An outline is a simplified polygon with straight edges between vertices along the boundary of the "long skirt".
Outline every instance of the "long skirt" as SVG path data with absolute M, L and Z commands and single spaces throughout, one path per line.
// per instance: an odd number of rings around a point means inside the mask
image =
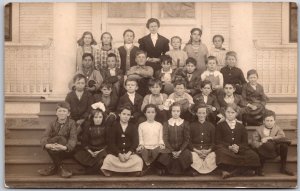
M 82 149 L 79 150 L 75 152 L 74 156 L 75 160 L 76 160 L 82 165 L 86 167 L 94 167 L 99 169 L 103 163 L 104 160 L 107 154 L 106 150 L 104 149 L 100 152 L 94 157 L 86 150 L 82 148 Z
M 172 153 L 163 153 L 159 156 L 157 161 L 163 165 L 167 169 L 168 173 L 177 175 L 180 174 L 184 173 L 190 166 L 192 163 L 192 155 L 190 151 L 186 149 L 182 151 L 179 157 L 179 158 L 174 159 Z
M 156 149 L 144 149 L 140 151 L 140 154 L 146 165 L 148 166 L 153 162 L 155 161 L 159 154 L 161 150 L 159 147 L 154 148 Z
M 192 152 L 192 156 L 193 162 L 191 165 L 191 167 L 201 174 L 206 174 L 211 172 L 215 169 L 217 168 L 216 161 L 216 156 L 215 152 L 212 152 L 207 155 L 205 159 L 200 158 L 198 154 L 196 152 Z
M 121 162 L 118 157 L 115 156 L 111 154 L 108 154 L 104 160 L 103 164 L 101 168 L 102 169 L 111 171 L 116 172 L 135 172 L 142 171 L 143 165 L 143 161 L 138 155 L 134 154 L 130 156 L 129 160 L 125 162 Z
M 259 157 L 256 152 L 255 152 L 249 148 L 249 149 L 240 150 L 238 153 L 235 153 L 229 150 L 228 148 L 224 147 L 220 147 L 215 151 L 216 155 L 216 163 L 218 166 L 221 165 L 227 165 L 241 167 L 259 167 L 260 165 L 260 161 Z

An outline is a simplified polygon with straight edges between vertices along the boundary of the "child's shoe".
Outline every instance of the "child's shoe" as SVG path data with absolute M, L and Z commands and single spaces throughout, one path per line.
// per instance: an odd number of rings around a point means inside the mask
M 64 168 L 62 167 L 64 166 L 60 166 L 59 168 L 60 174 L 61 177 L 66 178 L 70 178 L 72 176 L 72 172 Z
M 50 176 L 56 174 L 58 169 L 56 168 L 58 167 L 52 166 L 47 167 L 49 168 L 43 169 L 39 169 L 38 172 L 41 176 Z

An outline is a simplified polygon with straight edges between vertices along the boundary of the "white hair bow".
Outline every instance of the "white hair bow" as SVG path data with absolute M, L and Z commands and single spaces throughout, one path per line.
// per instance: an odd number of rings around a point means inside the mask
M 98 102 L 93 104 L 90 106 L 94 109 L 101 109 L 104 113 L 106 111 L 105 106 L 102 102 Z

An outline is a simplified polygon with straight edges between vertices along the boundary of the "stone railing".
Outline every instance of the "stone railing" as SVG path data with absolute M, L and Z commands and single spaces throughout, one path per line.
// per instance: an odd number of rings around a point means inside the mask
M 48 43 L 44 45 L 38 44 L 5 44 L 4 61 L 5 65 L 4 69 L 5 79 L 5 96 L 25 96 L 46 95 L 52 93 L 52 75 L 53 53 L 52 39 L 49 39 Z
M 263 86 L 266 94 L 270 97 L 296 97 L 297 95 L 297 45 L 274 45 L 270 46 L 260 45 L 254 40 L 254 48 L 255 46 L 254 55 L 254 66 L 257 70 L 259 75 L 259 81 Z

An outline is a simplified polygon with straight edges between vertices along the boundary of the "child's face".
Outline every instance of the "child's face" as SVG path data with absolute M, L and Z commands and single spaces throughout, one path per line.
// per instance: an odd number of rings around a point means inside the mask
M 180 106 L 173 106 L 171 112 L 172 118 L 177 119 L 181 116 L 180 115 L 181 111 Z
M 215 60 L 209 60 L 207 63 L 207 69 L 210 71 L 215 71 L 216 69 L 217 64 Z
M 108 68 L 110 68 L 111 69 L 116 67 L 116 58 L 114 57 L 109 57 L 107 58 L 107 62 Z
M 148 108 L 145 113 L 145 115 L 148 121 L 149 120 L 150 121 L 154 121 L 156 114 L 156 112 L 154 108 Z
M 182 96 L 184 94 L 185 90 L 185 88 L 183 84 L 179 85 L 176 85 L 174 89 L 174 92 L 177 94 L 175 95 Z
M 173 39 L 172 40 L 171 44 L 173 48 L 173 49 L 178 50 L 180 48 L 181 44 L 181 43 L 180 39 L 176 38 L 175 38 Z
M 227 96 L 232 96 L 235 91 L 235 88 L 231 85 L 230 84 L 226 84 L 224 87 L 224 91 Z
M 122 109 L 124 110 L 119 114 L 120 120 L 120 121 L 124 123 L 128 123 L 128 122 L 130 119 L 131 115 L 131 111 L 126 109 Z
M 227 56 L 226 59 L 226 64 L 231 67 L 235 67 L 236 65 L 237 60 L 236 60 L 235 56 Z
M 214 37 L 213 43 L 216 49 L 217 48 L 222 48 L 223 41 L 222 40 L 220 37 L 216 37 L 215 39 Z
M 125 44 L 132 44 L 134 39 L 134 34 L 131 32 L 126 32 L 124 36 L 124 40 Z
M 90 56 L 86 56 L 83 60 L 82 63 L 84 68 L 89 69 L 92 67 L 93 63 L 92 58 Z
M 270 117 L 266 117 L 263 122 L 264 122 L 264 125 L 268 128 L 273 128 L 275 124 L 275 120 L 273 116 L 268 116 Z
M 193 42 L 199 42 L 201 40 L 201 36 L 199 31 L 195 31 L 191 34 L 191 38 Z
M 101 89 L 102 95 L 106 96 L 110 96 L 110 95 L 112 91 L 112 89 L 110 88 L 104 87 Z
M 146 61 L 146 55 L 144 54 L 140 54 L 138 55 L 137 55 L 135 60 L 137 64 L 141 66 L 145 65 Z
M 157 33 L 158 29 L 159 28 L 157 23 L 155 22 L 153 22 L 149 24 L 149 29 L 150 33 L 155 34 Z
M 256 74 L 252 74 L 248 77 L 248 81 L 251 83 L 249 84 L 256 85 L 258 78 Z
M 165 62 L 162 62 L 162 67 L 164 71 L 167 71 L 171 69 L 171 63 L 167 61 L 163 61 Z
M 102 113 L 99 112 L 95 114 L 93 118 L 94 124 L 97 125 L 101 125 L 102 121 L 103 121 L 103 117 Z
M 196 67 L 195 65 L 191 63 L 187 63 L 186 68 L 186 69 L 188 73 L 193 73 L 195 71 Z
M 83 91 L 86 85 L 85 79 L 82 78 L 82 79 L 76 81 L 75 83 L 75 87 L 76 91 Z
M 230 121 L 232 121 L 236 119 L 237 113 L 233 108 L 229 107 L 228 107 L 225 112 L 225 116 L 227 120 L 228 119 Z
M 110 45 L 111 41 L 111 36 L 108 34 L 104 34 L 102 38 L 102 43 L 105 45 Z
M 128 81 L 125 86 L 125 90 L 126 89 L 128 93 L 135 93 L 138 88 L 137 83 L 133 81 Z
M 156 95 L 160 94 L 161 88 L 162 87 L 157 84 L 153 84 L 155 85 L 149 88 L 149 90 L 150 90 L 152 94 Z
M 59 121 L 63 121 L 63 120 L 67 119 L 67 118 L 70 114 L 69 110 L 65 108 L 59 107 L 56 111 L 56 115 Z
M 201 88 L 203 94 L 207 96 L 211 93 L 212 90 L 210 84 L 206 84 L 203 88 Z
M 205 108 L 199 108 L 197 111 L 196 115 L 197 115 L 199 121 L 205 121 L 207 114 L 207 109 Z
M 92 41 L 92 36 L 88 34 L 84 36 L 83 40 L 85 45 L 90 45 Z

